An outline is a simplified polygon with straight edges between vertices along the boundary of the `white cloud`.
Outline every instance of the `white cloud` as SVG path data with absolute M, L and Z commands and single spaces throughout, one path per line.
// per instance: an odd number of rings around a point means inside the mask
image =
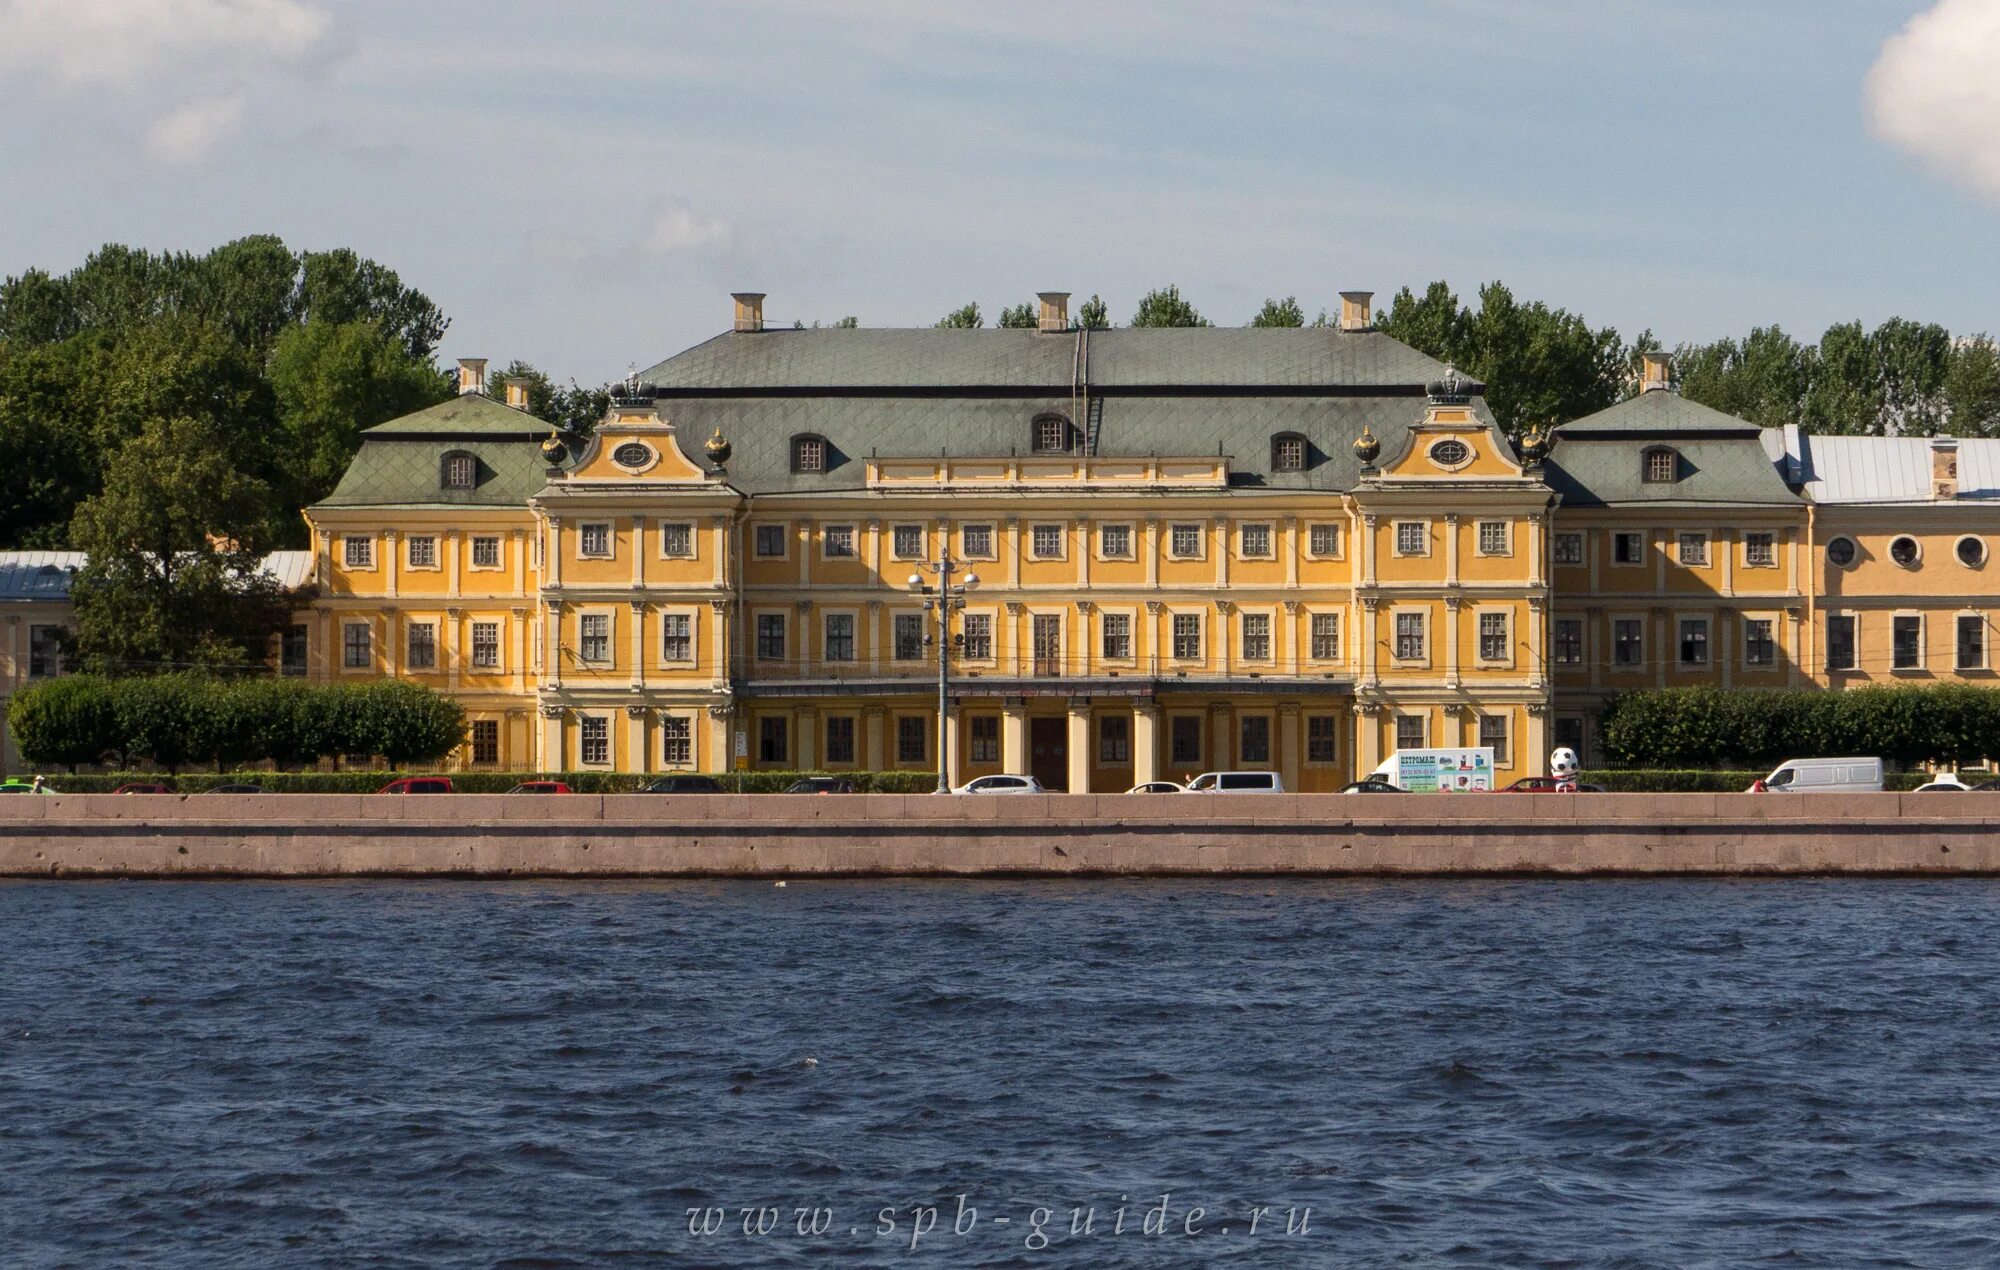
M 655 212 L 640 244 L 649 253 L 661 255 L 727 247 L 734 238 L 734 227 L 725 219 L 698 215 L 684 205 L 673 205 Z
M 154 159 L 179 166 L 205 159 L 239 130 L 247 105 L 241 94 L 226 97 L 196 101 L 170 111 L 152 124 L 145 136 L 145 148 Z
M 332 26 L 328 12 L 302 0 L 0 0 L 0 69 L 45 73 L 67 84 L 132 87 L 158 73 L 212 73 L 219 69 L 252 70 L 272 62 L 297 63 L 323 42 Z
M 2000 0 L 1941 0 L 1886 41 L 1864 84 L 1869 124 L 1876 135 L 1916 155 L 1954 179 L 2000 199 Z

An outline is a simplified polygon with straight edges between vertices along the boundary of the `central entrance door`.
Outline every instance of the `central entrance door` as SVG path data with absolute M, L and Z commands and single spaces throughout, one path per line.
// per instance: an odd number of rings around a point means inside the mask
M 1030 772 L 1047 790 L 1056 791 L 1066 790 L 1068 783 L 1067 721 L 1064 717 L 1034 718 L 1030 720 Z

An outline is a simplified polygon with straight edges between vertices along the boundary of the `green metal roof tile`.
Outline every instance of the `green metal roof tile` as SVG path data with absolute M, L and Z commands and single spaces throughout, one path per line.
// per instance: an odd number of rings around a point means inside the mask
M 364 435 L 369 437 L 407 435 L 515 438 L 547 436 L 551 426 L 537 417 L 505 405 L 482 394 L 465 394 L 366 430 Z

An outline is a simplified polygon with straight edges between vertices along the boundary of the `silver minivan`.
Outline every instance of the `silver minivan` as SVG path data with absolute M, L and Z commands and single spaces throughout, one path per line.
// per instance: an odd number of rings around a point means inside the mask
M 1883 763 L 1881 758 L 1815 758 L 1790 760 L 1780 765 L 1767 777 L 1752 787 L 1751 792 L 1766 791 L 1770 792 L 1813 793 L 1879 792 L 1884 789 Z
M 1270 771 L 1230 771 L 1200 774 L 1187 784 L 1185 792 L 1197 794 L 1279 794 L 1285 792 L 1280 774 Z

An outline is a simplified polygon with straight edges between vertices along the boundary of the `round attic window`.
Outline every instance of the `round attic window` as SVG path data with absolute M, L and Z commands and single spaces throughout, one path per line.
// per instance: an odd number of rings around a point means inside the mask
M 1906 534 L 1893 539 L 1889 545 L 1889 553 L 1891 558 L 1897 565 L 1908 568 L 1914 568 L 1921 560 L 1921 548 L 1916 539 Z
M 1454 438 L 1447 438 L 1433 443 L 1428 452 L 1428 457 L 1433 464 L 1446 469 L 1454 469 L 1462 467 L 1472 459 L 1471 449 L 1464 441 Z
M 1833 538 L 1827 545 L 1826 554 L 1828 559 L 1834 566 L 1844 568 L 1852 564 L 1857 557 L 1857 550 L 1853 541 L 1845 536 Z
M 638 470 L 648 466 L 654 461 L 654 452 L 650 447 L 638 442 L 628 442 L 617 447 L 611 456 L 614 463 L 627 469 Z

